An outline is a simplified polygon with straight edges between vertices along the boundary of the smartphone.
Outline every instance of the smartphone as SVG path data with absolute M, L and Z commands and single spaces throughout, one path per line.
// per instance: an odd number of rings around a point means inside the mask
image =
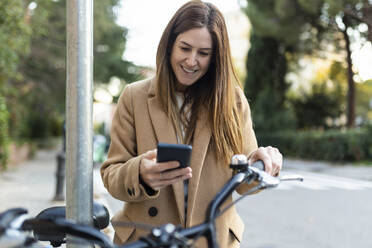
M 160 162 L 177 161 L 181 164 L 179 168 L 184 168 L 190 166 L 190 162 L 192 150 L 192 146 L 188 145 L 180 144 L 178 144 L 158 143 L 157 150 L 157 161 Z

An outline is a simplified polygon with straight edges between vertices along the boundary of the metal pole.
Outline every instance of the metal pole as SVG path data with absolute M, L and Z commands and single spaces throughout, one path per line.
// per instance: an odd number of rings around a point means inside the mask
M 93 0 L 67 0 L 67 67 L 66 118 L 67 125 L 66 136 L 66 214 L 67 218 L 72 219 L 82 224 L 92 224 L 93 186 L 93 165 L 92 152 L 93 148 L 92 141 L 93 132 L 92 113 L 92 108 L 93 48 Z M 71 239 L 68 242 L 68 247 L 88 247 L 90 246 L 79 244 L 72 244 Z

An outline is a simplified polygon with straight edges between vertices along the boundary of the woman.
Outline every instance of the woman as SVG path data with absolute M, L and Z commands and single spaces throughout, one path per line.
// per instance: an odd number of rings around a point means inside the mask
M 124 90 L 119 100 L 112 124 L 110 148 L 107 161 L 102 166 L 101 173 L 105 187 L 116 198 L 126 202 L 124 209 L 113 218 L 118 221 L 150 224 L 154 226 L 170 223 L 187 227 L 199 224 L 204 220 L 206 208 L 211 200 L 233 174 L 228 165 L 230 158 L 233 154 L 243 153 L 249 155 L 250 162 L 260 159 L 264 162 L 267 172 L 274 175 L 279 173 L 282 163 L 282 156 L 276 148 L 268 147 L 257 148 L 257 144 L 251 121 L 249 105 L 240 87 L 239 81 L 233 69 L 226 26 L 222 14 L 213 4 L 197 1 L 190 1 L 178 10 L 168 24 L 159 43 L 156 60 L 156 78 L 130 84 Z M 242 236 L 244 226 L 235 209 L 232 208 L 217 220 L 217 236 L 220 247 L 238 247 Z M 156 153 L 157 142 L 191 144 L 193 149 L 190 167 L 173 170 L 179 166 L 177 162 L 156 163 Z M 133 227 L 116 227 L 114 240 L 117 244 L 132 241 L 146 234 L 146 230 L 137 229 Z M 244 185 L 237 192 L 242 193 L 248 189 L 249 185 Z M 226 203 L 227 205 L 233 200 L 231 196 Z

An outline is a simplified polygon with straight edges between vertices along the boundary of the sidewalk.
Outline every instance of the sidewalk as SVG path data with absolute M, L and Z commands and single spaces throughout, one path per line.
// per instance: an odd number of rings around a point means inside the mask
M 45 208 L 58 205 L 64 205 L 64 202 L 52 202 L 55 192 L 55 180 L 56 160 L 57 150 L 48 151 L 42 150 L 44 151 L 38 151 L 36 155 L 32 160 L 26 161 L 18 165 L 13 167 L 0 175 L 0 212 L 1 212 L 9 208 L 18 207 L 26 208 L 31 216 L 35 215 Z
M 312 161 L 302 160 L 296 159 L 286 158 L 284 162 L 283 168 L 284 170 L 291 169 L 304 171 L 315 172 L 326 174 L 334 176 L 339 176 L 354 179 L 364 180 L 368 181 L 372 181 L 372 165 L 367 166 L 353 165 L 350 163 L 346 163 L 342 164 L 338 163 L 333 163 L 322 161 Z
M 22 207 L 27 209 L 30 216 L 34 216 L 44 209 L 53 206 L 60 206 L 65 205 L 65 201 L 53 201 L 56 189 L 56 166 L 57 162 L 56 157 L 59 151 L 58 149 L 54 150 L 42 150 L 37 152 L 36 156 L 32 159 L 24 162 L 0 174 L 0 212 L 15 207 Z M 107 202 L 108 194 L 104 188 L 99 173 L 99 168 L 94 168 L 93 181 L 94 201 L 99 202 L 108 207 L 111 218 L 113 215 Z

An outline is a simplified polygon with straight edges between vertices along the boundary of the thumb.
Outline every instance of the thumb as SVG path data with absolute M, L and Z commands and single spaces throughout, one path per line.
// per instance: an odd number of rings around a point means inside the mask
M 154 150 L 150 150 L 146 152 L 145 157 L 145 158 L 150 159 L 155 159 L 157 156 L 157 149 L 152 149 Z

